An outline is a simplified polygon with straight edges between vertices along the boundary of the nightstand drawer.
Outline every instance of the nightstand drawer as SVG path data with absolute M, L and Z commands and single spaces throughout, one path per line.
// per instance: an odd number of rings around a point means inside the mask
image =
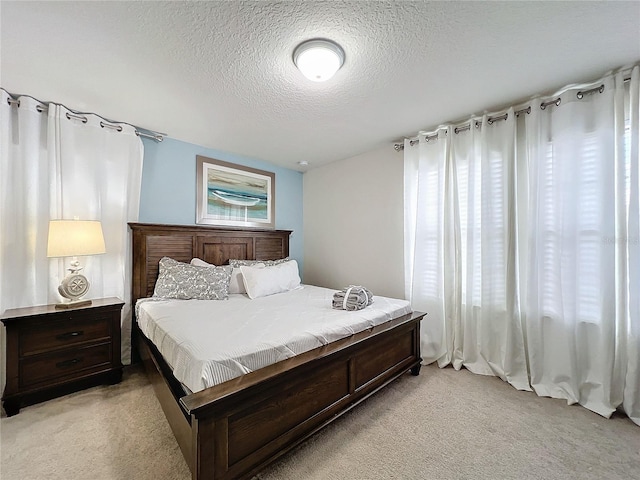
M 81 343 L 101 339 L 108 339 L 111 334 L 110 329 L 111 315 L 104 314 L 97 316 L 91 316 L 81 315 L 76 318 L 72 317 L 59 321 L 54 321 L 50 323 L 40 322 L 22 329 L 20 333 L 21 356 L 31 355 Z
M 77 348 L 70 351 L 65 351 L 57 353 L 35 356 L 21 361 L 21 374 L 20 378 L 22 387 L 26 387 L 34 385 L 38 383 L 49 382 L 61 377 L 72 375 L 77 372 L 101 366 L 109 366 L 111 359 L 111 345 L 108 343 L 82 348 Z

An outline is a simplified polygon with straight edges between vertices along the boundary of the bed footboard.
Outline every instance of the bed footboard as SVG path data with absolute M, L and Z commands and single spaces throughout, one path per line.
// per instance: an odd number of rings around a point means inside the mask
M 419 325 L 424 314 L 414 313 L 349 338 L 279 363 L 209 389 L 181 398 L 180 403 L 191 417 L 191 464 L 194 480 L 247 478 L 304 440 L 407 371 L 417 374 L 421 359 L 419 353 Z

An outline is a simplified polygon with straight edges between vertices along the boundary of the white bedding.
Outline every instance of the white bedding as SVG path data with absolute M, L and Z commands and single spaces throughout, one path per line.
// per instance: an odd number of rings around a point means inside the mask
M 349 312 L 331 308 L 334 290 L 305 285 L 295 290 L 252 300 L 245 295 L 230 295 L 229 300 L 166 300 L 140 299 L 137 304 L 137 320 L 141 330 L 156 346 L 172 369 L 175 377 L 194 393 L 198 391 L 386 322 L 394 318 L 412 312 L 408 301 L 375 296 L 373 304 L 362 310 Z

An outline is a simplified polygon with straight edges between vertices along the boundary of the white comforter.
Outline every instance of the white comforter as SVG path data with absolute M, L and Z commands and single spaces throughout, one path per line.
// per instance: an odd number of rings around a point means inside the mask
M 362 310 L 350 312 L 332 309 L 332 296 L 336 291 L 319 287 L 305 285 L 296 290 L 251 300 L 245 295 L 231 295 L 229 300 L 164 300 L 142 299 L 137 302 L 137 320 L 141 330 L 157 347 L 174 372 L 175 377 L 194 393 L 201 390 L 364 330 L 411 312 L 410 303 L 404 300 L 375 296 L 373 304 Z

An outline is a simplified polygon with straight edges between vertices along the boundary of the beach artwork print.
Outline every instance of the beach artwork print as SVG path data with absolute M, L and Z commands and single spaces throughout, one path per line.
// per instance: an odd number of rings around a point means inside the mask
M 273 190 L 276 177 L 274 173 L 237 165 L 205 157 L 197 156 L 197 182 L 198 194 L 197 223 L 218 225 L 274 227 L 274 199 Z

